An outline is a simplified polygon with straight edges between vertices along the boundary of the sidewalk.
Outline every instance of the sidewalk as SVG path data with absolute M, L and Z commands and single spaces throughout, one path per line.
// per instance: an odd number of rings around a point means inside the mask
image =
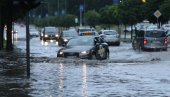
M 25 61 L 24 56 L 25 56 L 23 52 L 21 52 L 21 49 L 16 48 L 15 47 L 13 51 L 8 51 L 10 52 L 6 51 L 3 51 L 5 50 L 0 51 L 0 72 L 2 72 L 10 70 L 15 70 L 13 69 L 17 70 L 22 68 L 22 70 L 24 66 L 25 68 Z

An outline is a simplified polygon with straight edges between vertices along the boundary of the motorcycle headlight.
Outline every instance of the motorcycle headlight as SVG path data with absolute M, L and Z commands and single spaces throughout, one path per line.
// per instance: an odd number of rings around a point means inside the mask
M 45 35 L 45 37 L 48 37 L 48 35 Z

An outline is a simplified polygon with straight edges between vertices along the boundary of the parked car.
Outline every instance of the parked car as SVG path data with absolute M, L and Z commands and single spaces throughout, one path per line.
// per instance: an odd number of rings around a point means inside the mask
M 136 33 L 136 37 L 135 35 L 132 41 L 132 45 L 134 50 L 139 49 L 145 50 L 148 49 L 161 49 L 167 51 L 167 47 L 168 41 L 166 33 L 164 30 L 156 29 L 158 30 L 149 30 L 145 31 L 141 30 L 137 32 Z
M 105 40 L 106 43 L 108 43 L 108 45 L 115 45 L 119 46 L 120 44 L 120 37 L 117 31 L 115 30 L 101 30 L 99 33 L 101 37 Z
M 146 30 L 151 31 L 149 30 L 154 30 L 158 29 L 158 26 L 156 25 L 149 25 Z
M 95 58 L 99 60 L 101 60 L 109 58 L 109 48 L 107 44 L 107 43 L 104 42 L 101 37 L 91 36 L 80 36 L 75 38 L 74 38 L 69 41 L 66 46 L 60 49 L 57 54 L 57 57 L 66 57 L 73 56 L 81 58 L 91 59 Z
M 31 28 L 29 29 L 30 33 L 30 37 L 38 37 L 39 35 L 39 31 L 38 30 L 34 28 Z
M 58 44 L 62 46 L 65 46 L 70 39 L 76 37 L 78 37 L 78 33 L 75 31 L 77 30 L 71 29 L 69 30 L 62 31 L 60 35 L 59 36 Z
M 167 40 L 168 38 L 168 43 L 170 43 L 169 40 L 170 42 L 170 30 L 168 30 L 167 32 L 166 30 Z
M 164 24 L 164 26 L 163 24 L 161 28 L 166 31 L 169 31 L 170 29 L 170 24 Z
M 54 40 L 58 41 L 59 37 L 59 29 L 56 27 L 44 27 L 41 31 L 40 36 L 41 34 L 40 39 L 42 39 L 43 41 L 50 40 Z

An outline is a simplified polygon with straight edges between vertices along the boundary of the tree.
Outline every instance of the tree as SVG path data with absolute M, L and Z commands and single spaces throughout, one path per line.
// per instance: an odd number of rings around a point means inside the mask
M 77 16 L 68 14 L 66 15 L 62 18 L 61 26 L 64 27 L 69 28 L 67 27 L 75 26 L 76 25 L 75 20 L 76 17 Z
M 13 50 L 12 39 L 12 22 L 17 19 L 25 16 L 26 13 L 30 11 L 30 10 L 34 8 L 40 4 L 40 1 L 36 0 L 1 0 L 0 3 L 0 14 L 1 12 L 0 16 L 1 14 L 0 18 L 1 24 L 0 22 L 0 27 L 3 28 L 6 23 L 7 27 L 7 37 L 6 50 Z M 4 31 L 0 30 L 0 34 L 1 32 L 0 36 L 2 39 L 1 38 L 0 43 L 1 45 L 2 44 L 1 46 L 0 44 L 0 50 L 3 48 L 3 32 Z
M 132 25 L 142 21 L 145 19 L 145 15 L 144 13 L 145 9 L 143 5 L 142 1 L 138 0 L 126 0 L 121 4 L 119 6 L 119 11 L 120 17 L 123 23 L 127 25 L 128 23 L 128 25 Z
M 117 24 L 118 20 L 117 15 L 118 17 L 117 8 L 115 5 L 110 5 L 112 6 L 106 6 L 99 11 L 101 12 L 99 12 L 101 16 L 100 22 L 103 24 L 109 25 L 109 26 L 113 24 Z
M 98 13 L 94 10 L 90 10 L 89 12 L 88 10 L 86 14 L 85 12 L 85 19 L 88 25 L 92 27 L 95 27 L 98 23 L 99 25 L 100 14 Z
M 156 10 L 160 10 L 160 6 L 164 3 L 165 0 L 149 0 L 146 4 L 145 9 L 146 7 L 146 16 L 149 21 L 153 23 L 157 23 L 157 18 L 153 15 Z M 167 21 L 164 16 L 165 15 L 163 15 L 159 17 L 159 22 L 162 22 L 163 23 Z
M 170 21 L 170 0 L 165 0 L 163 4 L 160 6 L 160 10 L 163 16 L 166 20 L 166 23 L 169 19 Z

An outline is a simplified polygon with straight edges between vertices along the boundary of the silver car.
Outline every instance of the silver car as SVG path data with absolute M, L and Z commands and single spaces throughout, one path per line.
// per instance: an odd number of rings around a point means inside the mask
M 147 48 L 149 49 L 150 47 L 152 49 L 153 48 L 157 49 L 155 48 L 160 49 L 167 50 L 167 46 L 168 42 L 167 37 L 165 31 L 159 30 L 149 30 L 151 31 L 147 31 L 145 32 L 144 43 L 144 48 L 148 49 Z
M 119 46 L 120 44 L 120 37 L 117 31 L 115 30 L 101 30 L 99 33 L 101 37 L 105 40 L 106 43 L 108 43 L 108 45 L 115 45 Z
M 168 41 L 166 33 L 164 30 L 155 29 L 157 30 L 153 30 L 141 31 L 136 32 L 136 35 L 133 40 L 132 43 L 133 48 L 138 48 L 136 47 L 143 49 L 141 50 L 152 49 L 154 50 L 157 49 L 168 51 L 167 50 Z

